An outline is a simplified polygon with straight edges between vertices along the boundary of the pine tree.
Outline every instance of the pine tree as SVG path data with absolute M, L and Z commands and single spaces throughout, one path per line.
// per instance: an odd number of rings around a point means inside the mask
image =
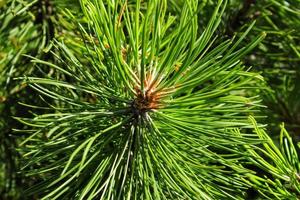
M 0 110 L 2 114 L 0 120 L 1 160 L 0 189 L 1 199 L 107 199 L 299 199 L 300 187 L 298 149 L 293 141 L 297 141 L 299 103 L 297 99 L 298 91 L 297 87 L 299 57 L 299 0 L 264 0 L 260 1 L 222 0 L 177 0 L 81 0 L 77 1 L 49 0 L 18 1 L 13 0 L 0 1 Z M 280 134 L 276 136 L 277 126 L 282 121 L 286 122 L 280 126 Z

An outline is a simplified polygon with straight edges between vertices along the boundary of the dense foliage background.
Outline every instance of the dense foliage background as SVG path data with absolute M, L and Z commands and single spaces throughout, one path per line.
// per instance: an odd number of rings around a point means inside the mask
M 213 199 L 300 199 L 300 164 L 298 156 L 300 144 L 300 0 L 292 0 L 98 0 L 0 0 L 0 199 Z

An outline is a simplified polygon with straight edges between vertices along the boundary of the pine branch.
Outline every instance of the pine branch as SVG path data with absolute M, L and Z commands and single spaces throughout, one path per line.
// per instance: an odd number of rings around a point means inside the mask
M 263 129 L 258 127 L 256 122 L 254 118 L 250 117 L 251 121 L 255 127 L 255 132 L 259 138 L 263 140 L 263 146 L 253 145 L 245 145 L 245 149 L 252 155 L 248 158 L 250 163 L 257 166 L 265 172 L 265 176 L 249 175 L 249 180 L 245 180 L 260 192 L 263 198 L 272 199 L 298 199 L 300 192 L 300 178 L 299 174 L 300 168 L 300 164 L 298 156 L 299 149 L 295 147 L 292 139 L 284 127 L 284 123 L 280 126 L 281 130 L 280 135 L 279 142 L 272 140 L 267 132 Z M 236 132 L 239 134 L 241 132 Z
M 82 42 L 77 44 L 82 51 L 80 55 L 75 55 L 64 42 L 56 42 L 59 64 L 52 63 L 35 58 L 31 61 L 39 65 L 46 65 L 65 78 L 58 80 L 56 74 L 48 78 L 28 77 L 24 79 L 30 86 L 43 95 L 53 99 L 52 112 L 30 118 L 15 118 L 32 128 L 27 139 L 22 142 L 23 155 L 27 162 L 22 170 L 27 170 L 28 176 L 39 176 L 44 180 L 27 190 L 28 194 L 40 194 L 42 199 L 52 198 L 105 199 L 146 198 L 159 199 L 190 198 L 199 199 L 231 198 L 236 197 L 241 199 L 247 186 L 240 180 L 240 176 L 245 176 L 245 168 L 239 170 L 237 163 L 234 175 L 227 167 L 230 163 L 239 159 L 237 155 L 245 156 L 243 152 L 239 152 L 238 146 L 247 143 L 259 143 L 258 139 L 236 137 L 225 131 L 226 128 L 250 126 L 247 117 L 249 113 L 258 112 L 259 100 L 255 97 L 241 97 L 244 89 L 254 87 L 260 76 L 247 70 L 239 60 L 259 43 L 265 37 L 264 32 L 243 48 L 236 49 L 254 24 L 238 39 L 227 40 L 211 49 L 216 31 L 227 3 L 220 0 L 204 32 L 198 35 L 197 14 L 197 1 L 186 1 L 178 18 L 178 24 L 175 24 L 172 16 L 167 14 L 167 1 L 150 1 L 146 3 L 147 9 L 142 9 L 142 3 L 138 1 L 133 4 L 127 1 L 119 2 L 81 0 L 81 6 L 91 28 L 81 28 Z M 83 65 L 79 58 L 82 54 L 87 58 Z

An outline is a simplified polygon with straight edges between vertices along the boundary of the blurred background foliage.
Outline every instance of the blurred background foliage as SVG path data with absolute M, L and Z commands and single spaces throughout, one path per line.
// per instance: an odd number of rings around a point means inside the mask
M 48 99 L 37 98 L 39 94 L 17 78 L 26 75 L 33 75 L 41 77 L 47 77 L 53 74 L 53 70 L 44 65 L 37 66 L 31 61 L 32 57 L 54 63 L 61 62 L 58 56 L 61 52 L 54 48 L 53 41 L 63 41 L 74 54 L 83 54 L 85 46 L 80 26 L 90 29 L 79 3 L 74 0 L 0 0 L 0 151 L 0 199 L 21 199 L 23 189 L 33 184 L 37 180 L 25 178 L 19 168 L 21 158 L 17 150 L 18 144 L 26 137 L 21 133 L 13 130 L 27 129 L 26 125 L 20 123 L 13 119 L 12 116 L 19 116 L 23 117 L 32 116 L 31 109 L 19 104 L 19 102 L 42 106 L 50 104 L 52 100 Z M 260 123 L 267 124 L 268 142 L 276 152 L 277 144 L 280 152 L 290 148 L 295 149 L 294 144 L 300 141 L 300 6 L 300 0 L 229 0 L 220 25 L 217 30 L 218 39 L 214 45 L 220 44 L 225 39 L 242 35 L 252 22 L 257 21 L 250 32 L 246 37 L 245 41 L 240 44 L 240 48 L 246 45 L 260 33 L 264 32 L 268 34 L 263 41 L 242 60 L 246 66 L 251 66 L 253 71 L 259 72 L 264 78 L 265 83 L 261 83 L 261 89 L 246 90 L 247 93 L 259 95 L 264 106 L 261 111 L 265 117 L 257 119 Z M 291 184 L 280 175 L 276 176 L 276 171 L 274 180 L 266 173 L 264 178 L 250 177 L 249 184 L 253 185 L 253 189 L 249 193 L 249 199 L 258 198 L 260 194 L 269 192 L 279 199 L 291 199 L 296 196 L 282 196 L 277 192 L 285 190 L 284 194 L 289 194 L 296 190 L 299 198 L 299 175 L 295 176 L 295 181 Z M 217 4 L 215 0 L 199 0 L 198 7 L 198 19 L 199 33 L 204 30 Z M 168 13 L 176 17 L 181 12 L 185 0 L 168 0 Z M 285 167 L 299 172 L 295 163 L 300 162 L 283 155 L 281 159 L 290 159 L 285 163 L 293 163 Z M 281 164 L 276 162 L 269 154 L 262 158 L 273 164 L 275 168 L 280 169 Z M 264 131 L 258 128 L 254 131 L 264 138 L 267 137 Z M 86 55 L 77 58 L 83 63 L 89 63 Z M 271 167 L 261 162 L 254 165 L 262 168 Z M 134 5 L 135 0 L 129 0 L 127 5 Z M 288 140 L 289 144 L 281 144 L 284 139 Z M 146 2 L 141 8 L 147 10 Z M 286 126 L 277 126 L 283 121 Z M 260 161 L 259 155 L 253 155 Z M 65 78 L 62 73 L 59 78 Z M 300 150 L 294 150 L 293 155 Z M 250 193 L 257 194 L 252 197 Z M 42 108 L 38 112 L 43 113 Z M 284 170 L 279 171 L 286 174 Z
M 0 114 L 0 143 L 1 147 L 0 160 L 1 175 L 0 178 L 0 199 L 19 199 L 23 188 L 30 185 L 30 180 L 25 180 L 22 174 L 18 172 L 20 156 L 16 150 L 17 144 L 21 141 L 23 137 L 20 133 L 16 134 L 12 129 L 22 129 L 26 127 L 12 118 L 12 116 L 31 116 L 29 109 L 19 104 L 19 102 L 27 103 L 31 103 L 42 106 L 46 103 L 40 100 L 36 92 L 20 81 L 13 78 L 34 74 L 40 76 L 48 75 L 43 73 L 30 61 L 30 56 L 55 62 L 57 61 L 49 52 L 51 48 L 51 42 L 56 38 L 61 37 L 65 34 L 74 33 L 65 17 L 64 13 L 67 8 L 71 8 L 72 12 L 77 13 L 80 19 L 79 13 L 80 9 L 79 2 L 68 0 L 49 0 L 29 0 L 25 1 L 7 0 L 1 0 L 0 3 Z

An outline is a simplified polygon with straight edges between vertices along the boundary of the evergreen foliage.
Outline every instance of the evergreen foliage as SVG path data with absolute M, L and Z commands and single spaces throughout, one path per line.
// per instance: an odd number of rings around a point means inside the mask
M 268 118 L 274 118 L 265 122 L 271 124 L 275 127 L 281 122 L 284 121 L 289 131 L 296 137 L 298 137 L 300 121 L 299 110 L 300 87 L 299 83 L 300 47 L 300 0 L 294 0 L 277 1 L 273 0 L 269 1 L 262 0 L 253 5 L 245 15 L 248 19 L 252 16 L 257 18 L 257 26 L 254 27 L 254 33 L 264 31 L 267 33 L 268 37 L 260 43 L 259 47 L 248 57 L 246 63 L 250 63 L 263 73 L 263 75 L 268 84 L 269 90 L 263 95 L 264 103 L 268 108 L 267 112 L 265 112 Z
M 299 80 L 300 42 L 300 0 L 246 0 L 90 0 L 0 0 L 0 199 L 189 199 L 298 199 L 300 195 L 300 170 L 298 136 L 300 123 Z
M 253 164 L 266 172 L 265 176 L 249 175 L 249 185 L 251 185 L 258 190 L 263 198 L 270 199 L 298 199 L 300 192 L 299 160 L 298 156 L 299 148 L 295 146 L 291 137 L 284 127 L 284 124 L 280 125 L 281 130 L 279 136 L 279 141 L 273 141 L 264 129 L 258 127 L 257 123 L 254 118 L 250 115 L 249 120 L 254 124 L 254 131 L 261 140 L 263 141 L 262 146 L 254 145 L 245 145 L 245 149 L 251 154 L 247 158 L 251 164 Z M 237 134 L 242 136 L 239 130 L 235 130 Z

